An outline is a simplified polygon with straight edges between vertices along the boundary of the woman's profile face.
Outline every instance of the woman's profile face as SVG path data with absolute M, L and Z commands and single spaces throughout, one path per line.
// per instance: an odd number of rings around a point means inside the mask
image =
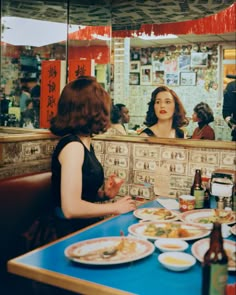
M 199 122 L 199 119 L 196 112 L 193 112 L 192 117 L 192 121 L 195 122 Z
M 158 120 L 168 120 L 172 119 L 174 114 L 175 108 L 175 101 L 171 93 L 164 91 L 163 92 L 159 92 L 156 96 L 155 102 L 154 105 L 154 110 Z

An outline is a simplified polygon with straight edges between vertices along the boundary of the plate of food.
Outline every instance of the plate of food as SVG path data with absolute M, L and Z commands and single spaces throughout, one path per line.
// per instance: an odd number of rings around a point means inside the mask
M 200 210 L 195 210 L 187 211 L 183 213 L 180 214 L 180 219 L 185 222 L 190 223 L 205 225 L 205 226 L 212 227 L 213 222 L 218 222 L 224 224 L 232 224 L 236 222 L 236 216 L 235 212 L 226 210 L 216 209 L 198 209 Z
M 143 220 L 160 221 L 170 222 L 171 221 L 178 220 L 178 213 L 164 208 L 157 208 L 153 207 L 155 208 L 142 208 L 138 209 L 133 212 L 134 216 L 138 218 Z
M 160 222 L 150 221 L 148 222 L 144 222 L 131 225 L 128 229 L 129 233 L 133 235 L 138 237 L 143 238 L 150 240 L 165 239 L 172 238 L 170 239 L 191 240 L 202 238 L 208 236 L 211 231 L 200 225 L 195 225 L 179 222 L 170 222 L 172 223 Z
M 231 271 L 235 271 L 236 269 L 236 242 L 229 240 L 225 239 L 223 240 L 224 246 L 224 248 L 227 254 L 229 260 L 228 261 L 228 270 Z M 205 238 L 195 242 L 192 246 L 191 251 L 194 256 L 201 262 L 203 262 L 203 259 L 206 252 L 209 248 L 210 240 L 209 238 Z
M 151 242 L 133 237 L 104 237 L 100 238 L 91 239 L 79 242 L 71 245 L 66 248 L 64 253 L 67 258 L 72 261 L 84 264 L 99 265 L 110 265 L 126 263 L 144 258 L 152 254 L 155 250 L 155 246 Z

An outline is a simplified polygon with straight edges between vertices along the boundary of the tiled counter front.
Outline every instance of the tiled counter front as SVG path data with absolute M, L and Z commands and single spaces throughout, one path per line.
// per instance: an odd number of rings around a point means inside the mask
M 54 148 L 58 140 L 54 138 L 47 137 L 38 135 L 38 139 L 32 138 L 32 136 L 24 135 L 21 140 L 19 137 L 15 142 L 9 135 L 8 141 L 4 141 L 0 142 L 0 179 L 6 178 L 6 177 L 19 175 L 36 172 L 46 171 L 50 170 L 51 155 Z
M 93 139 L 93 143 L 97 157 L 103 165 L 105 172 L 105 177 L 114 173 L 125 180 L 120 191 L 121 196 L 128 194 L 135 196 L 139 196 L 147 199 L 153 196 L 153 185 L 155 184 L 155 194 L 176 196 L 188 193 L 193 180 L 195 169 L 201 168 L 204 174 L 210 176 L 212 172 L 217 168 L 221 168 L 235 170 L 236 156 L 235 149 L 232 149 L 232 143 L 228 142 L 214 142 L 214 148 L 195 148 L 196 143 L 192 141 L 182 140 L 182 146 L 174 145 L 165 141 L 165 144 L 153 142 L 145 142 L 134 137 L 128 137 L 125 139 L 122 137 L 116 139 L 100 136 Z M 12 176 L 35 172 L 46 171 L 50 169 L 51 157 L 52 151 L 59 140 L 48 133 L 49 134 L 36 134 L 17 136 L 14 140 L 14 136 L 0 138 L 0 179 Z
M 105 177 L 113 173 L 126 180 L 120 191 L 120 195 L 124 195 L 128 194 L 136 196 L 140 195 L 145 198 L 149 198 L 151 191 L 145 184 L 155 185 L 155 193 L 160 194 L 165 193 L 171 196 L 176 197 L 181 194 L 189 194 L 196 168 L 201 168 L 204 175 L 210 176 L 215 169 L 220 168 L 235 170 L 235 166 L 236 156 L 235 151 L 231 150 L 202 148 L 193 148 L 169 145 L 145 143 L 126 142 L 112 141 L 94 140 L 94 146 L 96 154 L 105 169 Z

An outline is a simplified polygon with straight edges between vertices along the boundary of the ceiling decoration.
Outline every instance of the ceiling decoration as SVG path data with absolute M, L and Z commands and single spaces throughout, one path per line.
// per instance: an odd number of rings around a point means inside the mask
M 52 0 L 35 1 L 27 0 L 1 0 L 2 16 L 13 16 L 52 21 L 55 22 L 67 22 L 67 5 L 69 2 L 69 18 L 71 24 L 100 26 L 104 26 L 112 23 L 112 30 L 129 30 L 140 29 L 141 24 L 156 24 L 178 22 L 197 19 L 214 14 L 225 9 L 236 1 L 230 0 L 225 1 L 219 0 L 181 0 L 177 1 L 173 0 L 64 0 L 66 1 Z
M 171 0 L 140 0 L 128 1 L 122 0 L 120 1 L 112 1 L 112 24 L 113 30 L 135 29 L 139 29 L 141 24 L 157 24 L 166 23 L 179 22 L 198 19 L 210 15 L 212 15 L 226 8 L 235 1 L 207 1 L 197 0 L 193 1 L 189 0 L 183 0 L 179 1 Z
M 131 46 L 144 47 L 149 47 L 168 44 L 206 42 L 235 42 L 235 26 L 236 4 L 234 0 L 181 0 L 177 1 L 173 0 L 63 0 L 22 0 L 1 0 L 2 16 L 11 16 L 58 22 L 66 24 L 69 18 L 69 23 L 73 25 L 99 27 L 101 31 L 105 29 L 112 24 L 112 37 L 131 37 Z M 139 35 L 142 32 L 149 35 L 153 32 L 158 35 L 165 34 L 173 34 L 178 35 L 178 39 L 154 40 L 143 40 L 139 38 L 135 38 L 133 34 Z M 100 45 L 104 44 L 105 40 L 91 40 L 81 37 L 79 32 L 77 32 L 69 38 L 71 43 L 80 41 L 79 46 Z M 230 17 L 226 18 L 228 12 Z M 106 35 L 111 35 L 107 31 Z

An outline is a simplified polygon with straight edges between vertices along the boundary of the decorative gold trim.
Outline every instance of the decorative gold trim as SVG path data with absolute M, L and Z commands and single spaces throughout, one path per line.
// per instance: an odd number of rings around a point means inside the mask
M 183 139 L 161 138 L 148 137 L 134 136 L 112 136 L 102 135 L 98 135 L 93 138 L 93 140 L 115 141 L 124 142 L 144 143 L 169 145 L 174 146 L 178 146 L 190 148 L 203 148 L 231 150 L 235 150 L 236 148 L 236 144 L 235 142 L 227 141 L 207 140 L 187 139 Z
M 231 150 L 236 150 L 236 142 L 226 141 L 208 140 L 186 139 L 160 138 L 124 135 L 120 136 L 101 134 L 103 135 L 97 135 L 93 137 L 93 140 L 115 141 L 124 142 L 142 143 L 159 144 L 184 147 L 191 148 L 201 148 Z M 4 127 L 0 128 L 0 143 L 13 142 L 27 141 L 31 141 L 42 139 L 56 139 L 58 138 L 49 132 L 51 131 L 44 129 L 38 129 L 32 130 L 19 128 L 21 133 L 17 133 L 17 128 Z M 6 132 L 6 135 L 1 135 Z M 16 130 L 14 134 L 14 130 Z

